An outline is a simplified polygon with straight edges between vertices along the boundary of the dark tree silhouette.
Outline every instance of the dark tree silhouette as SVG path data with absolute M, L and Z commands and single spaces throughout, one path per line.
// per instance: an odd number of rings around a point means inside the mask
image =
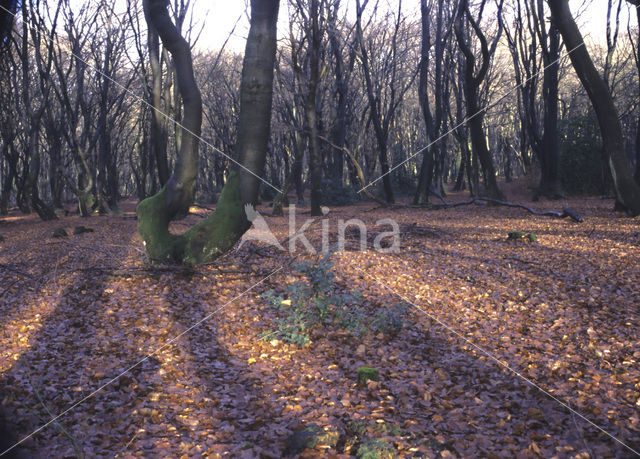
M 610 92 L 605 81 L 596 68 L 584 43 L 582 35 L 574 20 L 568 4 L 568 0 L 548 0 L 554 21 L 561 33 L 567 47 L 570 52 L 570 58 L 577 75 L 588 94 L 598 118 L 605 154 L 611 169 L 617 198 L 631 216 L 640 215 L 640 188 L 635 182 L 632 175 L 630 165 L 625 150 L 621 124 Z

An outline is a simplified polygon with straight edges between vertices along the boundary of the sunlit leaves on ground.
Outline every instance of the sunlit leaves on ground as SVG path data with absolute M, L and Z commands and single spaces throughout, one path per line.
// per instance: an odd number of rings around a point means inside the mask
M 303 455 L 357 454 L 358 449 L 382 441 L 403 457 L 543 457 L 630 456 L 628 451 L 416 309 L 408 308 L 403 327 L 396 335 L 381 333 L 354 334 L 337 327 L 311 329 L 307 347 L 261 338 L 272 326 L 276 313 L 260 295 L 270 290 L 286 299 L 287 286 L 304 278 L 291 268 L 294 262 L 314 259 L 301 254 L 295 261 L 287 253 L 250 244 L 225 256 L 217 265 L 191 269 L 146 269 L 134 221 L 120 215 L 87 219 L 67 217 L 51 225 L 15 214 L 2 227 L 0 287 L 0 367 L 1 407 L 17 436 L 27 434 L 79 400 L 281 266 L 286 269 L 149 359 L 23 444 L 30 457 L 106 456 L 110 457 L 226 455 L 233 457 L 280 457 L 288 437 L 301 426 L 311 424 L 340 431 L 341 439 L 334 448 L 319 446 Z M 399 297 L 358 270 L 364 270 L 553 394 L 632 447 L 640 446 L 639 294 L 640 223 L 611 215 L 609 201 L 593 199 L 567 202 L 587 219 L 583 224 L 530 216 L 516 209 L 469 206 L 444 211 L 372 209 L 371 203 L 333 210 L 327 219 L 357 217 L 372 225 L 383 216 L 396 219 L 403 231 L 400 254 L 360 253 L 358 241 L 347 241 L 345 252 L 333 255 L 334 295 L 363 292 L 358 305 L 371 314 L 401 303 Z M 358 385 L 357 369 L 365 365 L 377 369 L 381 380 Z M 287 219 L 265 218 L 281 240 L 288 229 Z M 537 243 L 507 238 L 513 230 L 537 235 Z M 52 239 L 52 230 L 62 225 L 69 230 L 69 238 Z M 322 246 L 319 226 L 308 235 L 313 244 Z M 78 224 L 95 229 L 93 233 L 71 235 Z

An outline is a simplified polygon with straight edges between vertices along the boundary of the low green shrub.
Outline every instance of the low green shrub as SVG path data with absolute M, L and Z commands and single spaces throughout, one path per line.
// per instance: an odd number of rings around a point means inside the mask
M 347 330 L 356 337 L 371 332 L 381 332 L 387 334 L 396 334 L 402 327 L 406 306 L 398 306 L 391 310 L 384 309 L 376 314 L 371 314 L 361 303 L 361 294 L 357 290 L 350 293 L 337 293 L 332 270 L 333 265 L 329 253 L 316 261 L 295 264 L 296 271 L 304 276 L 305 280 L 296 282 L 287 287 L 287 298 L 276 295 L 272 290 L 262 295 L 276 312 L 275 328 L 263 334 L 263 338 L 278 338 L 284 341 L 302 346 L 307 345 L 310 341 L 310 332 L 315 327 Z

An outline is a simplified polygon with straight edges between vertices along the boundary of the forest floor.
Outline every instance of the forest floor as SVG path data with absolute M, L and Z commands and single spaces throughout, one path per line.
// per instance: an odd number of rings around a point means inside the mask
M 640 448 L 640 221 L 612 213 L 613 201 L 594 198 L 532 203 L 525 196 L 509 192 L 509 198 L 541 210 L 558 210 L 567 205 L 586 218 L 584 223 L 534 216 L 521 209 L 473 205 L 444 210 L 406 208 L 384 209 L 370 202 L 332 209 L 325 218 L 334 243 L 339 219 L 359 218 L 368 225 L 367 252 L 358 251 L 356 241 L 349 239 L 345 251 L 331 255 L 337 290 L 362 292 L 361 306 L 373 314 L 409 301 L 403 328 L 396 334 L 374 333 L 356 336 L 339 329 L 314 329 L 310 343 L 303 347 L 260 337 L 273 328 L 274 310 L 261 295 L 272 289 L 281 294 L 296 278 L 295 261 L 314 259 L 299 246 L 295 254 L 249 241 L 209 266 L 192 268 L 148 267 L 137 231 L 133 202 L 124 202 L 120 214 L 87 218 L 68 216 L 51 223 L 14 212 L 2 218 L 0 252 L 0 411 L 18 440 L 45 426 L 19 445 L 24 457 L 220 457 L 281 457 L 291 434 L 310 422 L 341 434 L 337 446 L 320 445 L 302 452 L 302 457 L 347 457 L 355 455 L 368 438 L 384 441 L 400 457 L 632 457 Z M 398 254 L 371 251 L 375 233 L 390 230 L 375 223 L 386 217 L 399 223 L 401 243 Z M 279 241 L 289 235 L 288 217 L 269 217 L 269 207 L 258 207 Z M 364 364 L 379 369 L 380 381 L 357 385 L 356 370 Z M 322 246 L 322 223 L 312 225 L 305 234 L 315 248 Z M 71 230 L 81 224 L 95 232 L 52 238 L 55 228 Z M 535 232 L 538 242 L 506 239 L 510 231 Z M 297 229 L 310 217 L 308 208 L 297 208 Z M 193 214 L 175 225 L 177 231 L 203 218 Z M 467 199 L 463 194 L 451 194 L 450 203 Z

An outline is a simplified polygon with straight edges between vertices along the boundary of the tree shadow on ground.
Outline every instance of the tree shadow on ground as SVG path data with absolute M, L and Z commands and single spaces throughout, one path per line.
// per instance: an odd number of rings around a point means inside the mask
M 89 398 L 22 444 L 21 448 L 30 457 L 113 455 L 129 451 L 151 455 L 201 454 L 205 451 L 220 453 L 249 448 L 260 440 L 260 429 L 268 430 L 277 401 L 262 402 L 260 380 L 218 338 L 217 314 L 170 346 L 162 346 L 220 306 L 215 291 L 189 293 L 196 283 L 192 278 L 199 273 L 190 270 L 142 272 L 115 265 L 112 258 L 86 260 L 85 270 L 72 274 L 38 330 L 29 337 L 29 344 L 0 378 L 11 426 L 20 440 L 85 397 Z M 281 445 L 274 443 L 271 448 L 261 445 L 261 454 L 278 457 Z M 114 381 L 111 380 L 135 363 L 141 363 Z M 221 278 L 217 287 L 225 288 L 226 275 Z M 246 288 L 246 282 L 235 285 L 236 289 Z M 104 388 L 93 395 L 94 390 L 106 384 Z M 110 264 L 114 269 L 103 269 Z

